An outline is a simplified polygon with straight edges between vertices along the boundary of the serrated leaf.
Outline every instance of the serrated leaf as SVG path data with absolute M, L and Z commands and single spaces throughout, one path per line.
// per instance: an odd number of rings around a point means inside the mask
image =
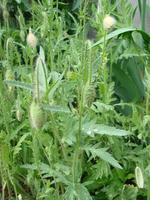
M 120 165 L 116 159 L 114 158 L 113 157 L 111 154 L 106 151 L 108 149 L 104 148 L 95 148 L 94 146 L 90 147 L 92 146 L 85 146 L 84 149 L 87 153 L 89 152 L 91 153 L 93 157 L 98 157 L 103 160 L 107 162 L 113 166 L 117 168 L 122 169 L 121 165 Z
M 73 3 L 72 11 L 76 10 L 76 9 L 80 8 L 80 7 L 83 2 L 83 0 L 74 0 Z
M 122 198 L 123 196 L 123 200 L 137 200 L 138 188 L 133 186 L 134 185 L 128 185 L 130 184 L 126 185 L 125 186 L 125 187 L 123 191 Z
M 111 111 L 115 110 L 113 109 L 115 108 L 111 105 L 108 105 L 104 103 L 96 102 L 95 101 L 91 107 L 91 109 L 95 111 L 97 113 L 101 112 L 100 113 Z
M 23 143 L 28 136 L 32 134 L 29 133 L 27 133 L 23 135 L 19 140 L 16 146 L 14 147 L 13 156 L 14 157 L 20 152 L 22 143 Z
M 132 134 L 129 132 L 124 130 L 118 129 L 114 127 L 109 126 L 101 124 L 96 124 L 95 121 L 90 121 L 92 122 L 89 122 L 83 125 L 83 129 L 82 129 L 84 133 L 88 134 L 90 136 L 91 134 L 91 136 L 95 134 L 105 135 L 112 136 L 126 136 Z
M 38 167 L 34 164 L 23 164 L 25 165 L 21 165 L 20 167 L 25 169 L 32 170 L 36 170 L 37 168 Z
M 71 112 L 68 107 L 63 107 L 59 105 L 52 105 L 42 104 L 42 108 L 47 111 L 54 112 L 70 113 L 71 113 Z
M 76 184 L 76 188 L 75 186 L 76 190 L 76 195 L 78 200 L 92 200 L 92 198 L 86 187 L 82 184 Z
M 32 85 L 22 82 L 13 80 L 4 80 L 4 81 L 7 85 L 17 87 L 28 90 L 32 91 L 33 87 L 32 89 Z
M 66 200 L 74 200 L 74 194 L 75 192 L 73 187 L 71 186 L 73 185 L 71 185 L 67 187 L 64 198 Z
M 79 183 L 74 185 L 73 184 L 67 187 L 65 195 L 65 200 L 71 200 L 75 199 L 75 196 L 77 200 L 92 200 L 92 198 L 86 187 L 82 184 Z

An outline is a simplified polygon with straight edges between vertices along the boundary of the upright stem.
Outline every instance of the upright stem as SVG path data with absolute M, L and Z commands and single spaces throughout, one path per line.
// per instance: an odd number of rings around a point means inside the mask
M 107 99 L 107 95 L 108 81 L 107 83 L 108 79 L 108 75 L 107 62 L 107 53 L 106 49 L 107 43 L 106 37 L 107 35 L 107 31 L 105 31 L 104 34 L 104 40 L 102 49 L 101 58 L 101 67 L 99 69 L 99 76 L 100 78 L 100 73 L 104 73 L 102 74 L 103 78 L 104 89 L 104 93 L 103 100 L 105 104 Z
M 138 5 L 140 13 L 141 23 L 141 28 L 144 32 L 145 30 L 145 24 L 146 10 L 146 4 L 147 0 L 138 0 Z
M 138 0 L 138 5 L 140 13 L 141 16 L 142 7 L 141 2 L 141 0 Z
M 143 0 L 142 11 L 142 30 L 145 31 L 145 24 L 146 10 L 146 1 L 148 0 Z
M 84 78 L 85 74 L 84 73 L 86 71 L 82 70 L 82 74 L 83 74 L 82 79 L 79 86 L 78 100 L 79 104 L 79 114 L 78 118 L 79 122 L 78 131 L 76 138 L 75 150 L 73 160 L 72 170 L 73 178 L 73 184 L 74 184 L 79 181 L 78 178 L 79 178 L 78 173 L 79 175 L 79 161 L 81 153 L 81 138 L 82 124 L 83 106 L 83 98 L 84 90 L 83 86 Z M 83 14 L 84 12 L 84 17 L 80 19 L 80 26 L 83 26 L 83 41 L 85 41 L 85 30 L 86 12 L 87 4 L 88 4 L 87 0 L 85 0 L 84 3 Z M 82 51 L 82 58 L 81 56 L 82 69 L 85 69 L 85 64 L 86 66 L 85 59 L 85 52 L 86 50 L 83 44 Z M 80 9 L 80 13 L 82 13 L 82 5 L 81 3 Z M 82 161 L 82 158 L 81 159 Z

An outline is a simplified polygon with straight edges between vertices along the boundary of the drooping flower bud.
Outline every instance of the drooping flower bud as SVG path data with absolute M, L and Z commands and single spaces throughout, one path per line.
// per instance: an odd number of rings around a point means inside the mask
M 40 105 L 40 104 L 33 101 L 30 106 L 30 121 L 32 128 L 35 128 L 37 130 L 41 128 L 42 128 L 43 124 L 44 126 L 45 118 L 45 114 Z
M 135 175 L 137 186 L 140 188 L 144 188 L 144 180 L 142 171 L 140 167 L 136 167 L 135 170 Z
M 36 37 L 32 32 L 31 28 L 30 27 L 29 32 L 26 39 L 28 45 L 32 48 L 36 48 L 37 44 L 37 38 Z
M 109 15 L 106 15 L 103 20 L 103 26 L 105 30 L 112 28 L 116 23 L 116 19 L 113 17 Z

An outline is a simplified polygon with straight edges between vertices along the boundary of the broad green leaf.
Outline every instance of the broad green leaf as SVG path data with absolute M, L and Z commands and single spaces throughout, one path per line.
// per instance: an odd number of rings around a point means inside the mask
M 144 90 L 144 85 L 141 78 L 143 69 L 142 67 L 143 63 L 142 63 L 137 59 L 139 58 L 128 58 L 130 59 L 125 59 L 121 60 L 116 63 L 114 63 L 112 68 L 113 74 L 114 79 L 116 83 L 115 86 L 116 94 L 122 99 L 129 102 L 132 101 L 132 102 L 135 101 L 135 102 L 141 100 L 144 96 L 145 91 Z
M 105 135 L 112 136 L 126 136 L 131 134 L 130 132 L 123 130 L 118 129 L 114 127 L 109 126 L 101 124 L 96 124 L 95 121 L 90 121 L 92 122 L 85 123 L 83 126 L 83 127 L 82 131 L 87 134 L 87 135 L 92 136 L 95 134 Z
M 121 28 L 114 31 L 108 34 L 105 39 L 108 40 L 113 38 L 119 35 L 127 32 L 135 31 L 138 29 L 131 27 L 127 27 L 129 28 Z M 91 46 L 94 47 L 104 42 L 104 38 L 102 38 L 94 44 Z
M 138 93 L 140 97 L 144 97 L 145 93 L 144 84 L 143 85 L 144 67 L 143 62 L 142 62 L 137 58 L 133 58 L 128 60 L 130 61 L 128 62 L 126 62 L 127 67 L 128 67 L 127 69 L 130 76 L 134 82 L 135 86 L 136 85 Z
M 129 33 L 127 32 L 132 33 L 134 31 L 140 32 L 145 40 L 149 42 L 150 40 L 150 36 L 145 32 L 139 29 L 131 27 L 126 27 L 128 28 L 121 28 L 114 31 L 108 34 L 105 39 L 108 40 L 109 40 L 115 37 L 125 33 Z M 104 42 L 104 38 L 102 38 L 90 47 L 91 48 L 103 43 Z
M 93 157 L 98 157 L 103 160 L 107 162 L 113 166 L 117 168 L 122 169 L 121 165 L 120 165 L 116 159 L 114 158 L 113 157 L 111 154 L 106 151 L 108 149 L 104 148 L 95 148 L 94 146 L 90 147 L 92 146 L 85 146 L 84 149 L 87 153 L 88 155 L 89 151 L 91 153 Z

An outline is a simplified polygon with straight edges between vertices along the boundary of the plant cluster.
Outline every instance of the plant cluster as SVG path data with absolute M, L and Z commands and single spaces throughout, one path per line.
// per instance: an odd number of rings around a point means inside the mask
M 150 153 L 149 137 L 150 129 L 150 74 L 149 69 L 150 35 L 145 32 L 146 0 L 138 1 L 141 15 L 141 29 L 134 28 L 133 21 L 135 10 L 128 0 L 100 0 L 96 1 L 80 0 L 69 1 L 47 0 L 12 0 L 2 0 L 0 11 L 2 19 L 0 33 L 0 165 L 0 199 L 5 200 L 118 200 L 150 200 Z

